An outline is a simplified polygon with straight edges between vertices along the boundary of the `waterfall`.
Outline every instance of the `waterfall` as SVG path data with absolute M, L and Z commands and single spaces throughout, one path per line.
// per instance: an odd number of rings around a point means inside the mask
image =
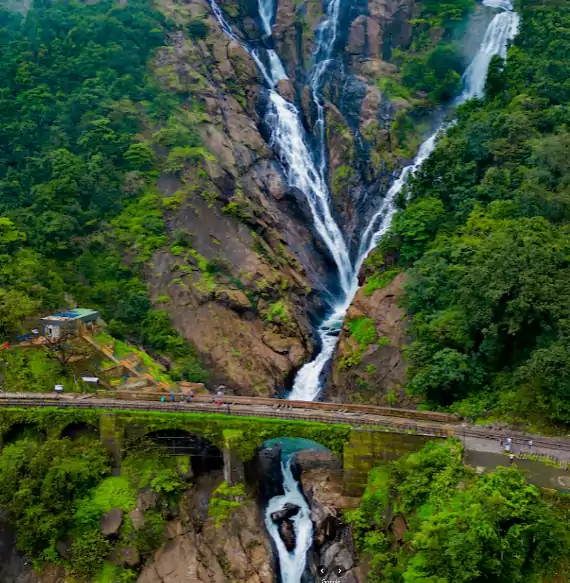
M 265 121 L 271 133 L 270 143 L 280 160 L 290 185 L 299 189 L 307 199 L 315 228 L 337 266 L 339 277 L 340 294 L 332 303 L 330 310 L 317 331 L 321 347 L 315 358 L 300 369 L 296 376 L 289 399 L 313 401 L 318 397 L 322 387 L 323 372 L 332 359 L 344 318 L 358 287 L 358 272 L 364 260 L 388 229 L 396 209 L 393 201 L 409 179 L 434 150 L 438 136 L 449 126 L 443 124 L 422 144 L 413 163 L 404 168 L 382 201 L 361 235 L 357 254 L 353 262 L 342 232 L 333 217 L 326 173 L 326 144 L 324 103 L 321 93 L 326 72 L 334 59 L 333 55 L 338 33 L 340 0 L 328 0 L 325 17 L 317 30 L 316 43 L 309 83 L 317 114 L 315 132 L 319 140 L 319 160 L 316 161 L 303 127 L 297 107 L 283 99 L 275 90 L 279 81 L 288 77 L 277 54 L 272 50 L 252 49 L 235 35 L 214 0 L 209 0 L 212 10 L 225 34 L 244 48 L 256 63 L 267 88 L 269 96 Z M 265 522 L 278 553 L 282 583 L 299 583 L 306 567 L 306 555 L 312 543 L 312 525 L 309 508 L 291 470 L 291 460 L 286 458 L 282 462 L 284 495 L 274 497 L 269 501 L 265 516 Z M 457 104 L 483 93 L 488 64 L 494 55 L 505 56 L 508 42 L 517 33 L 518 17 L 514 12 L 510 0 L 484 0 L 483 5 L 501 10 L 490 23 L 478 52 L 464 74 L 462 94 L 456 100 Z M 292 554 L 288 552 L 271 517 L 272 513 L 281 509 L 288 501 L 301 508 L 293 519 L 296 538 L 296 547 Z M 265 34 L 270 35 L 275 9 L 273 0 L 258 0 L 258 11 Z
M 318 329 L 321 349 L 315 358 L 300 369 L 295 379 L 289 398 L 297 400 L 315 400 L 321 392 L 323 372 L 333 357 L 339 332 L 346 313 L 358 288 L 358 273 L 369 252 L 374 249 L 384 234 L 388 231 L 392 218 L 396 211 L 395 199 L 408 180 L 431 154 L 435 148 L 438 137 L 450 124 L 444 123 L 423 142 L 413 163 L 403 168 L 399 177 L 393 184 L 361 235 L 358 252 L 352 270 L 352 285 L 349 292 L 334 305 L 332 312 Z M 466 70 L 463 77 L 463 91 L 455 102 L 459 104 L 473 97 L 481 97 L 484 87 L 488 68 L 491 58 L 495 55 L 506 56 L 508 43 L 516 34 L 519 20 L 517 14 L 512 11 L 512 4 L 507 0 L 484 0 L 483 5 L 504 10 L 494 17 L 488 27 L 478 52 Z
M 310 509 L 298 484 L 293 475 L 291 465 L 293 456 L 289 455 L 286 459 L 282 459 L 281 466 L 284 494 L 270 499 L 267 506 L 265 516 L 265 525 L 276 547 L 279 559 L 281 583 L 299 583 L 305 570 L 308 552 L 312 544 L 313 534 L 313 526 L 310 517 Z M 277 525 L 271 520 L 271 514 L 282 509 L 288 503 L 299 507 L 298 513 L 291 518 L 294 526 L 295 540 L 295 548 L 290 554 L 281 538 Z
M 275 8 L 273 0 L 259 0 L 258 5 L 258 10 L 259 14 L 262 24 L 262 28 L 266 35 L 271 36 L 272 32 L 272 21 L 274 16 Z
M 313 66 L 309 78 L 309 85 L 313 102 L 316 108 L 317 116 L 314 128 L 319 140 L 319 169 L 323 178 L 326 179 L 326 151 L 325 112 L 321 93 L 323 85 L 322 80 L 331 62 L 336 41 L 339 21 L 340 0 L 330 0 L 326 11 L 326 15 L 316 31 L 316 42 L 313 57 Z
M 314 56 L 316 67 L 311 81 L 313 98 L 317 106 L 321 155 L 320 164 L 316 164 L 305 134 L 297 107 L 283 99 L 275 90 L 279 81 L 287 77 L 283 66 L 277 54 L 269 49 L 262 54 L 259 49 L 252 49 L 235 35 L 223 15 L 215 0 L 209 0 L 214 14 L 225 34 L 244 48 L 254 60 L 267 87 L 269 98 L 265 121 L 271 131 L 270 142 L 281 162 L 290 186 L 299 188 L 308 202 L 316 231 L 323 240 L 337 267 L 341 292 L 341 298 L 332 313 L 319 328 L 319 336 L 323 347 L 316 360 L 319 365 L 307 368 L 307 385 L 317 389 L 310 399 L 316 398 L 320 385 L 320 373 L 332 357 L 343 318 L 357 285 L 347 245 L 340 229 L 332 216 L 328 186 L 325 174 L 325 156 L 324 108 L 318 95 L 321 80 L 330 59 L 336 38 L 340 0 L 331 0 L 327 12 L 327 17 L 319 28 L 317 47 Z M 282 583 L 299 583 L 306 566 L 307 553 L 312 543 L 312 525 L 309 508 L 291 470 L 291 459 L 284 459 L 282 465 L 284 495 L 275 497 L 270 500 L 265 512 L 265 523 L 277 549 Z M 296 547 L 292 554 L 288 552 L 271 517 L 272 513 L 283 508 L 286 503 L 292 503 L 300 507 L 298 514 L 293 518 L 296 538 Z M 270 35 L 273 10 L 271 0 L 259 0 L 259 11 L 265 33 Z M 301 396 L 307 400 L 306 394 L 301 391 Z
M 509 0 L 484 0 L 483 5 L 504 10 L 496 15 L 487 27 L 483 40 L 477 53 L 463 75 L 463 92 L 455 99 L 455 104 L 459 105 L 472 98 L 482 96 L 485 84 L 488 67 L 493 56 L 498 55 L 505 58 L 507 52 L 508 42 L 516 36 L 519 20 L 518 14 L 512 11 L 512 5 Z M 360 240 L 356 269 L 356 276 L 369 252 L 374 249 L 382 237 L 390 227 L 391 220 L 396 211 L 394 202 L 396 197 L 405 185 L 409 177 L 413 175 L 425 160 L 429 157 L 436 147 L 437 139 L 453 122 L 444 122 L 422 144 L 415 159 L 411 165 L 404 167 L 399 177 L 388 191 L 379 208 L 369 222 Z

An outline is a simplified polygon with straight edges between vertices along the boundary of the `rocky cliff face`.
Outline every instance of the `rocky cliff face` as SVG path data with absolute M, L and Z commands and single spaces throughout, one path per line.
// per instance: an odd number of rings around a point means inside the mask
M 407 341 L 406 332 L 406 320 L 404 312 L 397 304 L 402 294 L 405 274 L 398 274 L 386 287 L 374 291 L 370 295 L 366 295 L 365 288 L 361 288 L 357 293 L 347 315 L 340 337 L 333 365 L 333 369 L 325 391 L 325 398 L 332 401 L 343 402 L 363 402 L 387 406 L 410 406 L 412 402 L 403 391 L 405 380 L 406 363 L 402 352 Z M 368 319 L 375 332 L 374 341 L 363 347 L 351 332 L 349 322 L 360 319 Z
M 202 18 L 210 32 L 205 40 L 193 40 L 180 31 L 172 35 L 171 46 L 157 54 L 152 68 L 164 89 L 179 94 L 192 94 L 196 98 L 183 104 L 180 114 L 197 121 L 203 146 L 192 161 L 175 172 L 164 172 L 158 184 L 168 206 L 167 223 L 170 245 L 155 253 L 147 270 L 147 276 L 156 305 L 168 311 L 180 332 L 194 343 L 213 371 L 213 381 L 221 381 L 242 394 L 269 394 L 283 386 L 287 377 L 311 355 L 313 347 L 309 316 L 321 308 L 316 291 L 325 279 L 327 260 L 322 256 L 320 240 L 315 240 L 302 196 L 288 188 L 282 172 L 258 127 L 260 122 L 256 110 L 259 93 L 259 78 L 254 64 L 243 49 L 224 35 L 205 0 L 196 0 L 184 5 L 162 3 L 162 10 L 182 24 Z
M 181 27 L 171 35 L 170 45 L 157 53 L 152 68 L 162 87 L 184 99 L 178 116 L 197 125 L 203 147 L 193 149 L 188 160 L 168 164 L 158 183 L 165 203 L 169 243 L 153 255 L 146 272 L 155 306 L 168 311 L 176 328 L 195 345 L 212 372 L 212 382 L 222 382 L 240 394 L 271 394 L 284 388 L 291 376 L 313 354 L 313 323 L 324 308 L 320 299 L 334 269 L 315 231 L 303 194 L 290 187 L 268 143 L 263 120 L 263 92 L 255 64 L 242 47 L 223 33 L 206 0 L 191 0 L 184 4 L 160 0 L 157 6 Z M 351 6 L 344 6 L 338 36 L 338 58 L 331 68 L 322 94 L 326 113 L 329 178 L 335 210 L 349 240 L 369 212 L 370 201 L 382 196 L 396 167 L 404 161 L 390 127 L 395 114 L 413 104 L 386 95 L 380 88 L 379 79 L 395 74 L 395 67 L 385 61 L 394 47 L 408 43 L 414 2 L 362 0 Z M 309 130 L 315 120 L 315 107 L 309 89 L 308 72 L 318 37 L 317 28 L 323 17 L 323 6 L 319 0 L 279 0 L 273 29 L 275 46 L 292 81 L 280 82 L 279 92 L 300 107 Z M 220 5 L 237 34 L 255 43 L 264 42 L 255 5 L 222 1 Z M 192 37 L 192 24 L 198 21 L 207 24 L 207 36 Z
M 7 524 L 6 517 L 0 511 L 0 583 L 62 583 L 65 579 L 65 569 L 59 565 L 49 565 L 43 570 L 41 574 L 35 572 L 32 567 L 32 561 L 24 556 L 16 550 L 14 536 Z
M 318 575 L 317 567 L 324 566 L 328 574 L 327 579 L 339 579 L 346 583 L 357 583 L 365 580 L 362 569 L 357 563 L 354 551 L 351 529 L 343 522 L 343 511 L 358 506 L 358 499 L 344 497 L 340 462 L 329 452 L 302 451 L 296 454 L 295 459 L 300 471 L 300 482 L 310 507 L 314 530 L 314 541 L 308 557 L 308 566 L 317 581 L 324 578 Z M 334 571 L 335 567 L 342 567 L 342 577 L 338 576 Z
M 254 501 L 246 501 L 234 510 L 228 519 L 222 525 L 216 525 L 215 520 L 207 518 L 210 489 L 199 483 L 194 489 L 186 494 L 180 505 L 180 515 L 178 519 L 169 523 L 166 529 L 166 541 L 145 565 L 136 583 L 274 583 L 275 577 L 270 544 L 263 528 L 263 520 Z

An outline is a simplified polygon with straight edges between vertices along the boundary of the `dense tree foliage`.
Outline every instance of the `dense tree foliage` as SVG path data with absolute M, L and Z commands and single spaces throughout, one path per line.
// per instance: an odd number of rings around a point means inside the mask
M 398 256 L 401 265 L 411 266 L 406 305 L 412 315 L 411 390 L 445 406 L 466 398 L 457 409 L 476 414 L 493 407 L 499 412 L 540 413 L 555 420 L 570 421 L 570 374 L 569 345 L 570 299 L 567 283 L 569 275 L 570 153 L 570 65 L 566 56 L 570 46 L 570 7 L 548 0 L 540 4 L 523 0 L 517 5 L 523 22 L 505 63 L 495 57 L 488 76 L 486 99 L 469 101 L 457 111 L 457 123 L 440 139 L 437 149 L 414 178 L 405 207 L 396 215 L 390 236 L 383 241 L 381 248 Z
M 359 508 L 351 514 L 358 546 L 368 557 L 371 567 L 369 582 L 398 583 L 478 583 L 486 582 L 507 583 L 540 583 L 560 573 L 564 559 L 570 550 L 570 540 L 564 513 L 543 499 L 538 489 L 527 484 L 522 474 L 515 469 L 501 467 L 491 474 L 479 476 L 461 462 L 461 445 L 452 443 L 440 444 L 430 441 L 420 453 L 407 455 L 388 467 L 373 471 Z
M 165 313 L 153 314 L 141 270 L 141 262 L 166 241 L 159 198 L 153 187 L 158 161 L 151 145 L 142 139 L 143 133 L 161 128 L 155 140 L 166 147 L 198 144 L 196 131 L 172 122 L 173 114 L 184 95 L 174 97 L 158 89 L 147 66 L 154 50 L 165 43 L 169 26 L 161 14 L 150 9 L 144 0 L 134 0 L 122 5 L 106 1 L 89 4 L 38 0 L 26 16 L 0 11 L 0 60 L 3 66 L 0 81 L 0 334 L 6 337 L 28 315 L 62 306 L 65 292 L 78 302 L 99 308 L 115 334 L 130 335 L 179 359 L 189 378 L 202 381 L 205 375 L 192 350 L 172 329 Z
M 461 87 L 461 75 L 465 67 L 465 60 L 455 39 L 462 34 L 467 15 L 474 9 L 475 3 L 470 0 L 449 0 L 445 3 L 432 0 L 423 0 L 418 3 L 419 15 L 411 21 L 412 27 L 412 40 L 409 48 L 403 51 L 395 51 L 394 56 L 401 69 L 402 82 L 409 90 L 425 92 L 434 103 L 447 102 L 457 95 Z
M 0 510 L 5 511 L 16 536 L 16 546 L 39 565 L 49 562 L 66 564 L 74 578 L 81 581 L 91 580 L 100 574 L 106 557 L 125 548 L 135 549 L 144 559 L 162 543 L 165 522 L 162 510 L 171 504 L 175 505 L 180 495 L 188 487 L 187 478 L 189 458 L 167 455 L 149 446 L 154 444 L 141 440 L 136 451 L 125 451 L 120 476 L 111 476 L 111 460 L 98 435 L 79 428 L 74 438 L 46 438 L 44 434 L 32 426 L 15 425 L 6 435 L 7 441 L 0 455 Z M 151 507 L 144 510 L 144 523 L 135 528 L 127 513 L 135 509 L 137 494 L 141 489 L 150 492 L 155 501 Z M 110 536 L 104 536 L 101 527 L 101 518 L 112 509 L 120 509 L 125 513 L 119 531 Z M 136 579 L 136 570 L 126 569 L 115 573 L 110 580 L 126 583 Z
M 49 440 L 42 444 L 34 439 L 26 438 L 7 445 L 0 456 L 0 507 L 6 509 L 16 529 L 18 548 L 34 558 L 48 552 L 71 530 L 74 511 L 78 501 L 110 471 L 108 455 L 103 446 L 96 440 L 81 438 L 77 440 Z

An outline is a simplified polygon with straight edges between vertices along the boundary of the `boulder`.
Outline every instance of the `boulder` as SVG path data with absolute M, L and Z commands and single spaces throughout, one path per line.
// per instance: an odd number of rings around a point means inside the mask
M 311 504 L 311 511 L 310 516 L 314 526 L 314 539 L 317 545 L 323 545 L 328 540 L 334 540 L 336 536 L 339 520 L 337 512 L 334 508 L 321 504 L 318 499 L 314 499 Z
M 144 526 L 145 522 L 144 514 L 139 508 L 135 508 L 128 514 L 132 522 L 134 530 L 140 530 Z
M 273 522 L 278 522 L 283 520 L 288 519 L 297 514 L 300 508 L 298 506 L 291 503 L 286 503 L 282 509 L 271 514 L 271 518 Z
M 252 308 L 251 302 L 243 291 L 236 289 L 224 289 L 217 293 L 216 299 L 221 303 L 227 306 L 231 309 L 239 313 L 249 310 Z
M 279 534 L 287 550 L 291 553 L 295 548 L 296 540 L 293 522 L 289 519 L 285 519 L 279 523 L 278 528 Z
M 100 520 L 100 526 L 102 534 L 106 536 L 111 536 L 117 534 L 121 526 L 123 517 L 123 511 L 119 508 L 115 508 L 103 515 Z
M 73 541 L 69 536 L 67 538 L 57 541 L 56 545 L 56 549 L 61 556 L 65 559 L 69 561 L 71 560 L 71 546 Z
M 114 550 L 109 557 L 110 562 L 116 565 L 121 566 L 135 567 L 140 564 L 140 555 L 138 550 L 134 547 L 125 547 Z
M 292 103 L 296 102 L 295 101 L 295 92 L 293 84 L 290 79 L 282 79 L 278 81 L 277 90 L 280 96 Z
M 346 572 L 350 571 L 356 565 L 352 554 L 346 547 L 343 541 L 336 541 L 330 545 L 322 555 L 322 564 L 330 569 L 334 566 L 338 566 L 342 567 L 343 571 Z
M 151 508 L 155 507 L 158 501 L 158 494 L 154 491 L 149 488 L 142 488 L 137 491 L 136 506 L 137 510 L 144 512 Z

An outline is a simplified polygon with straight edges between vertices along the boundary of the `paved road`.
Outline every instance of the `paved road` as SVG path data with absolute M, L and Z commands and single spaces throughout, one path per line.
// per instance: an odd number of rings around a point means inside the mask
M 519 454 L 549 456 L 563 462 L 570 462 L 570 440 L 513 432 L 500 431 L 461 423 L 451 416 L 437 413 L 367 406 L 326 403 L 309 403 L 289 401 L 278 401 L 274 399 L 223 396 L 220 400 L 230 404 L 230 415 L 235 416 L 246 416 L 323 422 L 330 424 L 340 423 L 365 430 L 400 432 L 411 432 L 427 436 L 453 436 L 463 441 L 467 450 L 492 453 L 503 453 L 502 439 L 510 436 L 513 440 L 513 452 Z M 197 396 L 191 403 L 169 402 L 162 403 L 156 400 L 156 395 L 142 394 L 133 394 L 137 399 L 127 399 L 125 394 L 116 399 L 100 395 L 17 393 L 1 393 L 0 398 L 0 407 L 60 407 L 155 411 L 197 412 L 217 414 L 227 414 L 227 409 L 205 395 Z M 533 440 L 532 449 L 528 444 L 529 439 Z

